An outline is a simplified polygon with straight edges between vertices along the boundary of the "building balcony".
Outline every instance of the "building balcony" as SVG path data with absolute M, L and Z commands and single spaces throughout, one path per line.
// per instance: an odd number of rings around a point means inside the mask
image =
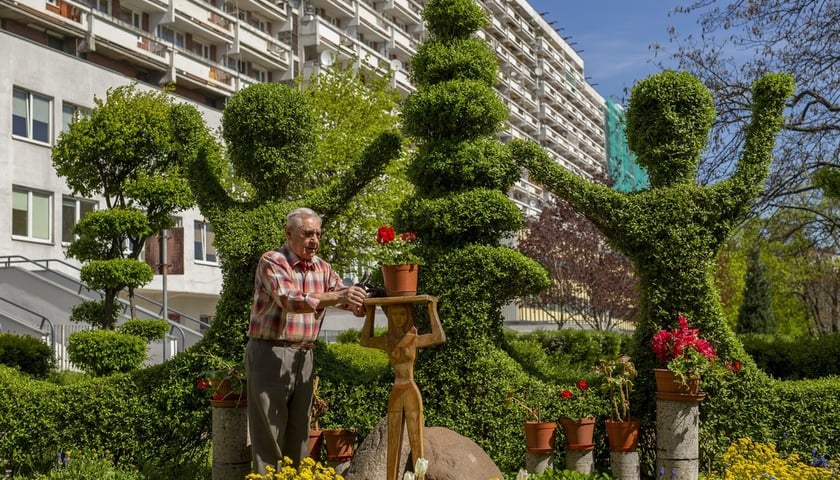
M 358 2 L 358 14 L 348 25 L 357 27 L 357 32 L 365 34 L 365 40 L 370 41 L 382 42 L 390 39 L 392 27 L 374 10 L 364 2 Z
M 316 45 L 318 52 L 326 50 L 340 50 L 344 34 L 336 27 L 321 17 L 317 17 L 313 20 L 308 22 L 302 23 L 300 32 L 302 37 L 300 42 L 304 45 L 309 46 Z
M 410 57 L 416 54 L 417 50 L 416 42 L 412 38 L 410 35 L 397 28 L 392 28 L 392 36 L 387 43 L 387 46 L 391 52 L 400 57 Z
M 318 9 L 323 9 L 329 16 L 337 18 L 354 18 L 356 15 L 356 11 L 355 2 L 352 0 L 307 0 L 307 3 Z
M 208 4 L 197 4 L 188 1 L 178 3 L 175 13 L 175 29 L 183 33 L 189 33 L 202 38 L 211 39 L 217 42 L 229 40 L 234 34 L 233 28 L 236 18 L 212 7 Z
M 421 7 L 408 0 L 387 0 L 381 3 L 382 7 L 382 11 L 397 18 L 404 23 L 408 25 L 417 25 L 422 24 Z

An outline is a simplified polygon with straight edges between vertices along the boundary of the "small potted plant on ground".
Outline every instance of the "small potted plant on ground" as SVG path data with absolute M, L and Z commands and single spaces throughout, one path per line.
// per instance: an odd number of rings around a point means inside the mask
M 635 367 L 628 357 L 622 356 L 612 360 L 601 359 L 595 369 L 602 379 L 601 388 L 608 402 L 610 418 L 605 420 L 605 427 L 607 434 L 609 446 L 611 451 L 625 452 L 634 451 L 638 444 L 639 420 L 630 417 L 630 395 L 633 385 L 633 379 L 638 375 Z
M 699 385 L 702 374 L 709 369 L 716 358 L 716 353 L 710 342 L 700 337 L 698 329 L 689 327 L 687 320 L 684 316 L 678 316 L 680 327 L 673 330 L 661 330 L 654 335 L 652 341 L 652 347 L 657 359 L 665 368 L 654 369 L 657 386 L 657 398 L 669 400 L 679 400 L 685 397 L 698 398 L 702 399 L 703 394 L 699 393 Z
M 319 421 L 326 413 L 329 408 L 329 404 L 320 396 L 318 390 L 320 378 L 316 376 L 313 382 L 313 400 L 310 415 L 309 446 L 308 457 L 315 459 L 316 461 L 320 459 L 322 443 L 323 443 L 323 432 L 319 426 Z
M 560 420 L 566 439 L 566 447 L 571 450 L 588 450 L 594 447 L 593 441 L 595 418 L 605 412 L 605 404 L 603 398 L 596 395 L 591 394 L 587 380 L 582 378 L 574 386 L 561 389 L 559 393 L 561 410 L 563 415 Z

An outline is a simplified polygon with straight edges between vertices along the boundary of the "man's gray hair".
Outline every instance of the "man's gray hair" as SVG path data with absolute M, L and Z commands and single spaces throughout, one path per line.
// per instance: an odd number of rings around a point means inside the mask
M 300 207 L 288 212 L 286 225 L 293 228 L 301 228 L 304 218 L 309 218 L 313 217 L 318 219 L 319 223 L 322 220 L 319 214 L 313 210 L 309 208 L 304 207 Z

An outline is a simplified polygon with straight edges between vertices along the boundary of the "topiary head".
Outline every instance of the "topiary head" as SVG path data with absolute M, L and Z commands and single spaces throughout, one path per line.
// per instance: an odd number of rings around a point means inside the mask
M 652 186 L 659 187 L 682 183 L 693 183 L 702 152 L 706 146 L 710 130 L 716 114 L 712 95 L 699 79 L 686 72 L 666 71 L 653 75 L 638 83 L 632 90 L 626 117 L 626 132 L 629 147 L 638 155 L 638 162 L 647 169 Z
M 488 21 L 483 9 L 473 0 L 430 0 L 425 7 L 422 14 L 432 38 L 442 41 L 467 38 L 486 25 Z

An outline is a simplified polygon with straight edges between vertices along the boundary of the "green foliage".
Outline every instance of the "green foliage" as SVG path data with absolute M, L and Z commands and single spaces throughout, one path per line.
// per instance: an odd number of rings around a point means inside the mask
M 168 321 L 161 319 L 152 320 L 146 319 L 129 319 L 117 328 L 117 332 L 129 335 L 134 335 L 144 339 L 147 342 L 162 340 L 164 339 L 169 328 Z
M 638 163 L 647 170 L 652 186 L 659 187 L 677 184 L 693 184 L 701 152 L 705 149 L 709 131 L 716 114 L 712 95 L 699 79 L 686 72 L 667 71 L 650 77 L 633 86 L 626 116 L 626 129 L 628 145 L 638 156 Z
M 587 474 L 572 470 L 548 469 L 542 473 L 529 475 L 527 480 L 610 480 L 614 478 L 607 473 L 601 472 L 596 472 L 589 474 Z
M 743 299 L 737 320 L 736 333 L 775 333 L 776 329 L 775 319 L 772 308 L 771 286 L 766 275 L 766 266 L 762 264 L 759 257 L 759 249 L 755 248 L 750 251 L 749 257 L 750 261 L 745 280 Z
M 399 225 L 409 225 L 425 245 L 455 248 L 478 243 L 497 246 L 501 235 L 522 226 L 522 218 L 517 206 L 499 190 L 474 189 L 460 193 L 453 192 L 440 198 L 423 198 L 415 197 L 405 201 L 395 218 L 395 223 Z M 482 209 L 473 208 L 477 205 L 482 205 Z
M 816 337 L 806 336 L 773 335 L 759 334 L 739 335 L 747 352 L 761 369 L 775 378 L 790 380 L 821 378 L 827 376 L 840 376 L 840 334 L 835 334 Z
M 495 134 L 508 116 L 508 110 L 495 91 L 482 82 L 474 80 L 452 80 L 416 90 L 404 102 L 402 111 L 403 132 L 414 137 L 431 140 L 447 139 L 464 140 L 476 137 Z
M 53 164 L 58 175 L 64 178 L 72 192 L 89 198 L 99 194 L 105 196 L 108 207 L 130 205 L 130 199 L 125 196 L 123 189 L 126 182 L 133 179 L 138 172 L 144 171 L 151 175 L 167 172 L 172 160 L 166 155 L 174 149 L 170 111 L 173 106 L 172 97 L 161 91 L 137 91 L 136 84 L 109 88 L 106 99 L 94 98 L 96 106 L 88 115 L 80 117 L 70 125 L 69 131 L 61 135 L 52 151 Z
M 23 336 L 11 333 L 0 333 L 0 364 L 19 369 L 22 372 L 38 378 L 45 378 L 54 370 L 54 359 L 51 347 L 35 337 L 29 336 Z
M 69 336 L 67 348 L 70 361 L 92 375 L 99 376 L 105 376 L 120 372 L 127 372 L 138 368 L 146 357 L 146 343 L 143 338 L 133 335 L 107 330 L 78 331 Z
M 78 238 L 68 247 L 67 255 L 82 262 L 120 258 L 124 257 L 123 246 L 129 239 L 146 237 L 152 233 L 146 214 L 135 208 L 114 208 L 110 209 L 93 211 L 83 217 L 74 228 L 74 233 Z
M 247 180 L 256 190 L 257 194 L 262 200 L 287 198 L 291 182 L 305 173 L 314 156 L 318 121 L 313 114 L 309 99 L 299 90 L 277 83 L 259 83 L 249 86 L 232 95 L 225 108 L 222 120 L 223 136 L 228 146 L 228 152 L 236 174 Z
M 504 191 L 519 178 L 519 170 L 511 160 L 511 155 L 508 149 L 494 138 L 488 137 L 480 137 L 462 141 L 444 141 L 428 142 L 422 145 L 412 160 L 407 173 L 412 183 L 429 197 L 437 197 L 452 192 L 458 192 L 474 188 Z
M 88 480 L 97 479 L 120 480 L 141 480 L 145 478 L 134 468 L 122 466 L 115 466 L 112 459 L 105 454 L 97 452 L 58 452 L 59 459 L 55 468 L 45 475 L 36 475 L 35 480 Z
M 470 0 L 431 0 L 426 5 L 422 13 L 423 18 L 433 39 L 444 41 L 467 38 L 475 31 L 485 26 L 488 20 L 482 8 Z
M 480 81 L 491 87 L 498 82 L 497 76 L 498 64 L 493 51 L 487 49 L 484 41 L 477 38 L 465 38 L 445 42 L 432 40 L 421 44 L 417 52 L 411 59 L 411 80 L 417 86 L 427 86 L 452 80 L 472 79 Z
M 151 281 L 154 275 L 150 266 L 144 262 L 131 259 L 121 259 L 99 260 L 91 261 L 82 267 L 80 274 L 80 279 L 93 289 L 113 289 L 120 290 L 126 287 L 139 287 Z
M 106 326 L 116 325 L 115 324 L 119 315 L 119 310 L 115 309 L 111 309 L 110 315 L 106 319 L 105 312 L 105 302 L 101 301 L 87 300 L 73 306 L 71 311 L 70 320 L 77 323 L 86 323 L 96 328 L 107 328 Z

